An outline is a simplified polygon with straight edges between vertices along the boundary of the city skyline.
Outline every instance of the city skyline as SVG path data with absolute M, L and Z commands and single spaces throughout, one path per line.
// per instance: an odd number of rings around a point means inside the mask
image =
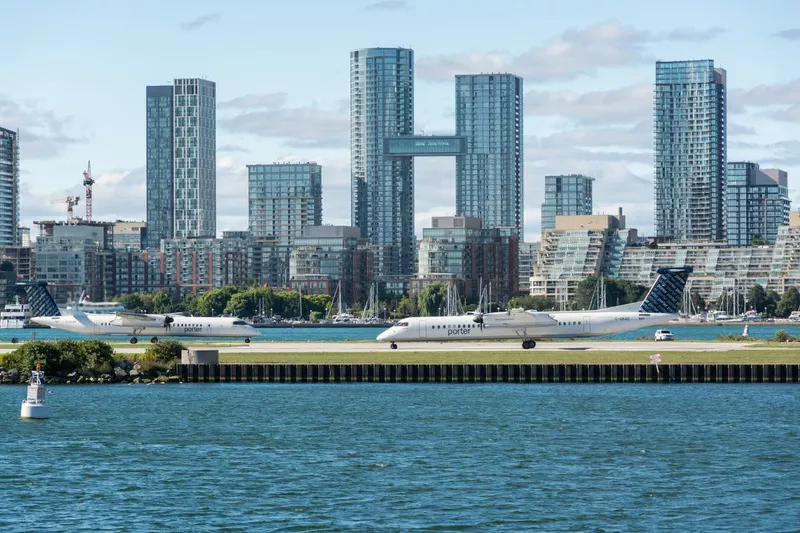
M 147 2 L 123 16 L 113 7 L 90 17 L 107 23 L 90 39 L 80 35 L 65 43 L 52 40 L 53 24 L 69 24 L 75 15 L 56 3 L 29 34 L 17 33 L 30 8 L 15 4 L 4 11 L 12 21 L 10 38 L 20 42 L 23 49 L 6 70 L 8 79 L 0 93 L 0 126 L 20 130 L 22 226 L 43 218 L 64 219 L 63 206 L 49 204 L 49 199 L 81 192 L 80 175 L 87 159 L 92 159 L 95 176 L 95 219 L 145 219 L 145 159 L 142 96 L 145 86 L 182 76 L 200 76 L 218 83 L 218 179 L 218 230 L 246 229 L 246 165 L 281 160 L 319 162 L 324 168 L 324 223 L 350 225 L 349 117 L 348 54 L 354 49 L 403 43 L 415 51 L 415 131 L 453 133 L 455 73 L 510 72 L 525 80 L 525 231 L 531 241 L 538 234 L 545 175 L 579 173 L 595 177 L 595 212 L 613 213 L 623 206 L 630 227 L 639 227 L 642 234 L 654 234 L 652 130 L 653 66 L 656 60 L 712 59 L 728 71 L 729 138 L 728 160 L 757 162 L 762 168 L 777 167 L 788 171 L 791 200 L 799 201 L 792 177 L 798 173 L 796 121 L 800 120 L 800 78 L 789 68 L 793 41 L 780 36 L 794 6 L 775 10 L 714 2 L 692 10 L 695 21 L 714 21 L 688 28 L 679 13 L 691 4 L 677 2 L 670 14 L 654 19 L 645 8 L 619 1 L 602 11 L 588 3 L 580 10 L 549 6 L 546 21 L 521 24 L 536 7 L 524 6 L 503 31 L 492 25 L 512 3 L 496 2 L 491 8 L 454 9 L 446 2 L 434 7 L 412 1 L 395 3 L 407 9 L 383 10 L 369 2 L 344 2 L 334 10 L 321 2 L 311 14 L 292 6 L 278 8 L 279 15 L 300 16 L 326 45 L 290 48 L 291 52 L 253 55 L 244 51 L 259 39 L 235 34 L 242 21 L 259 15 L 264 7 L 229 4 L 222 12 L 212 3 L 191 4 L 196 12 L 168 5 L 152 31 L 172 27 L 168 41 L 188 41 L 199 47 L 193 58 L 177 51 L 156 59 L 147 52 L 162 45 L 142 41 L 128 51 L 113 43 L 149 28 Z M 455 214 L 455 168 L 449 157 L 415 161 L 415 232 L 418 238 L 430 217 Z M 453 24 L 488 25 L 478 37 L 434 24 L 434 18 L 451 11 Z M 768 29 L 742 46 L 740 36 L 754 24 Z M 264 64 L 259 73 L 249 65 L 255 56 Z M 398 22 L 388 27 L 378 23 L 388 17 Z M 288 30 L 276 29 L 276 39 L 286 38 Z M 96 40 L 106 38 L 109 46 L 99 46 Z M 63 57 L 52 56 L 64 45 Z M 292 68 L 299 62 L 312 68 Z M 113 85 L 113 93 L 100 88 Z

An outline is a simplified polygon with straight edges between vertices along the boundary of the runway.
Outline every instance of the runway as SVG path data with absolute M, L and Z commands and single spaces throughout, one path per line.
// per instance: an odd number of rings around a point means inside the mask
M 420 342 L 398 343 L 398 350 L 391 350 L 388 343 L 368 342 L 254 342 L 250 344 L 200 343 L 185 343 L 191 347 L 205 347 L 218 349 L 220 353 L 363 353 L 442 352 L 524 352 L 533 354 L 537 351 L 635 352 L 650 351 L 654 353 L 661 351 L 702 352 L 725 352 L 733 350 L 766 349 L 751 343 L 687 342 L 621 341 L 574 341 L 572 342 L 538 342 L 536 349 L 524 351 L 518 342 Z M 118 353 L 142 353 L 146 348 L 145 344 L 134 347 L 115 348 Z

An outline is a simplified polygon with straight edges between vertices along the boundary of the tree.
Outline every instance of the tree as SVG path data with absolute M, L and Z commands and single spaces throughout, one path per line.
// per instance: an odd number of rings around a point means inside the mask
M 443 282 L 433 282 L 424 287 L 418 297 L 418 307 L 422 316 L 434 316 L 439 315 L 439 311 L 443 306 L 446 299 L 447 287 Z
M 413 299 L 403 296 L 399 301 L 395 309 L 395 316 L 399 318 L 404 318 L 413 316 L 417 316 L 419 313 L 418 307 L 415 299 Z
M 767 293 L 763 287 L 759 284 L 755 284 L 747 293 L 747 300 L 752 308 L 757 312 L 762 311 L 765 309 L 767 301 Z
M 764 312 L 766 316 L 772 317 L 776 316 L 777 307 L 780 299 L 780 295 L 774 290 L 767 291 L 767 299 L 765 303 L 765 310 Z
M 251 288 L 232 295 L 228 302 L 224 311 L 227 314 L 242 317 L 251 317 L 263 312 L 267 313 L 273 307 L 273 295 L 271 289 L 265 288 Z
M 238 288 L 231 286 L 227 286 L 204 293 L 198 300 L 198 313 L 202 316 L 214 316 L 218 314 L 223 313 L 231 297 L 238 292 Z
M 800 306 L 800 294 L 796 287 L 791 287 L 783 293 L 777 306 L 776 313 L 777 317 L 788 318 L 792 311 L 797 310 Z
M 152 295 L 152 305 L 153 313 L 163 314 L 173 312 L 175 309 L 175 303 L 167 291 L 163 290 Z
M 509 308 L 523 308 L 527 310 L 547 311 L 556 309 L 556 301 L 552 298 L 537 296 L 525 295 L 527 296 L 520 296 L 512 298 L 509 302 Z
M 706 302 L 699 292 L 694 291 L 690 293 L 692 304 L 694 309 L 698 312 L 702 311 L 706 309 Z M 689 313 L 688 309 L 686 312 Z

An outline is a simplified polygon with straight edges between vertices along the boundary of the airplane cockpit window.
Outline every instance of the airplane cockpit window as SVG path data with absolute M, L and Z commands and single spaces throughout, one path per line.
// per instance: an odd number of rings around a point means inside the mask
M 409 323 L 407 322 L 401 322 L 396 324 L 397 327 L 408 327 L 409 325 Z
M 233 323 L 233 325 L 246 325 L 246 322 L 242 320 L 235 320 Z

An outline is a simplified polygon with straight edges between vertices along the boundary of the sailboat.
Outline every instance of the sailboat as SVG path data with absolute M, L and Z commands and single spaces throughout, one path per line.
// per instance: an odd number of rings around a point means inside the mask
M 334 296 L 334 298 L 337 302 L 337 313 L 330 318 L 330 310 L 329 313 L 328 321 L 338 324 L 351 323 L 355 320 L 355 316 L 349 313 L 343 311 L 341 288 L 341 280 L 337 286 Z

